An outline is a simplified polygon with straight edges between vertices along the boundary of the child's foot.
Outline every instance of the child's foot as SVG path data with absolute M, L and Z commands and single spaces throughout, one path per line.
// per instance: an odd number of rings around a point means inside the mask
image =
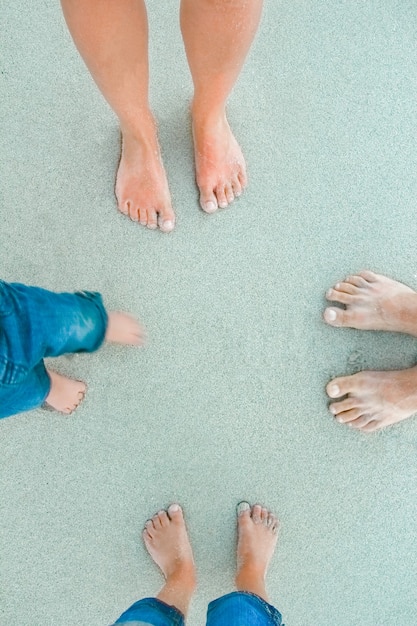
M 162 161 L 156 130 L 156 125 L 151 115 L 147 120 L 141 119 L 141 129 L 135 132 L 130 129 L 122 129 L 122 152 L 117 174 L 115 190 L 119 210 L 134 221 L 139 222 L 150 229 L 155 229 L 159 226 L 162 231 L 169 232 L 175 227 L 175 216 L 172 206 L 165 170 Z
M 226 208 L 235 198 L 239 197 L 247 184 L 246 167 L 242 152 L 231 130 L 224 112 L 220 117 L 209 120 L 195 108 L 192 111 L 196 175 L 196 179 L 200 192 L 200 206 L 206 213 L 213 213 L 219 208 Z
M 241 502 L 237 508 L 238 534 L 237 557 L 237 571 L 235 580 L 237 589 L 241 591 L 247 591 L 257 594 L 268 602 L 265 587 L 265 580 L 269 563 L 274 552 L 277 540 L 277 534 L 279 527 L 279 519 L 267 509 L 257 504 L 251 507 L 247 502 Z
M 85 397 L 86 389 L 85 383 L 68 378 L 48 369 L 47 371 L 51 381 L 51 386 L 50 391 L 45 401 L 50 406 L 57 411 L 66 414 L 71 414 L 79 405 Z
M 144 333 L 143 329 L 134 317 L 124 312 L 110 312 L 108 315 L 108 323 L 105 338 L 107 342 L 125 345 L 131 345 L 138 346 L 143 344 L 144 340 Z
M 381 330 L 407 333 L 417 336 L 417 293 L 405 285 L 384 276 L 368 271 L 364 271 L 356 275 L 350 276 L 342 282 L 337 284 L 326 293 L 326 298 L 331 301 L 338 302 L 345 305 L 345 310 L 334 307 L 325 308 L 324 319 L 330 325 L 340 327 L 349 327 L 366 330 Z
M 331 403 L 329 408 L 337 421 L 364 432 L 372 432 L 406 419 L 417 412 L 417 366 L 409 369 L 397 371 L 364 371 L 350 376 L 337 378 L 327 384 L 327 393 L 332 398 L 348 397 L 345 399 Z
M 192 551 L 188 536 L 182 511 L 178 504 L 172 504 L 167 511 L 162 510 L 155 514 L 152 519 L 147 521 L 142 536 L 146 547 L 151 557 L 161 570 L 166 580 L 165 584 L 157 597 L 166 603 L 174 606 L 185 616 L 196 585 L 196 574 Z

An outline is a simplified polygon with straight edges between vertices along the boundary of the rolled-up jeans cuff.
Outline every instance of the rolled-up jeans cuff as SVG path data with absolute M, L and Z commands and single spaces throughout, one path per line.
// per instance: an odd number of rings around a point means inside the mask
M 284 626 L 282 623 L 282 616 L 276 608 L 257 595 L 250 592 L 242 591 L 229 593 L 209 603 L 207 614 L 207 626 Z
M 134 604 L 124 613 L 120 616 L 113 626 L 125 624 L 128 626 L 132 625 L 169 626 L 184 626 L 185 622 L 183 614 L 175 607 L 167 604 L 156 598 L 153 597 L 149 598 L 143 598 Z

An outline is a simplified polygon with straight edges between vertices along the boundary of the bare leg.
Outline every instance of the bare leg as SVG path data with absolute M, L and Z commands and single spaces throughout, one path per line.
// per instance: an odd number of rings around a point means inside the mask
M 276 546 L 279 522 L 275 515 L 260 505 L 251 506 L 246 502 L 241 502 L 237 508 L 238 521 L 237 571 L 235 580 L 237 589 L 241 591 L 247 591 L 255 594 L 269 603 L 265 585 L 265 580 L 269 564 Z
M 188 60 L 194 84 L 194 97 L 191 109 L 195 152 L 196 178 L 200 193 L 200 202 L 202 209 L 211 214 L 219 207 L 224 208 L 240 195 L 247 182 L 245 162 L 241 150 L 236 141 L 227 122 L 225 107 L 227 99 L 238 77 L 258 26 L 262 7 L 262 0 L 181 0 L 181 26 Z
M 148 96 L 148 30 L 146 9 L 143 0 L 61 0 L 65 18 L 77 47 L 102 93 L 119 118 L 122 135 L 122 152 L 116 180 L 116 194 L 119 210 L 131 218 L 152 229 L 160 225 L 161 230 L 170 231 L 174 226 L 175 218 L 171 203 L 167 180 L 161 158 L 154 119 L 149 107 Z
M 326 294 L 327 299 L 345 305 L 345 310 L 334 307 L 328 307 L 324 312 L 324 318 L 327 323 L 334 326 L 349 327 L 365 330 L 378 330 L 399 332 L 411 334 L 417 337 L 417 293 L 406 285 L 381 275 L 368 271 L 364 271 L 356 275 L 350 276 L 330 290 Z
M 165 578 L 165 584 L 157 596 L 158 599 L 171 606 L 175 606 L 185 617 L 187 614 L 192 595 L 196 586 L 196 576 L 192 550 L 188 536 L 182 511 L 178 504 L 172 504 L 167 511 L 160 511 L 147 522 L 142 536 L 146 547 L 151 557 L 161 570 Z
M 69 415 L 76 409 L 85 397 L 86 389 L 86 385 L 81 381 L 70 379 L 48 369 L 47 371 L 51 381 L 51 388 L 45 402 L 54 409 L 62 413 Z

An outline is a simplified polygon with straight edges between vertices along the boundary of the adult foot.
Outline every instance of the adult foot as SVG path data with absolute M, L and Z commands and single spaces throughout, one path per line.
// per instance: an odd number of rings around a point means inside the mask
M 213 213 L 219 208 L 226 208 L 235 198 L 239 197 L 246 186 L 247 181 L 245 161 L 241 150 L 230 128 L 225 114 L 209 119 L 194 109 L 192 114 L 196 175 L 196 179 L 200 194 L 200 206 L 206 213 Z
M 331 301 L 338 302 L 345 305 L 345 310 L 334 307 L 327 307 L 324 312 L 324 320 L 330 325 L 340 327 L 350 327 L 365 330 L 381 330 L 407 333 L 417 337 L 417 293 L 405 285 L 389 278 L 369 271 L 364 271 L 356 275 L 349 276 L 342 282 L 337 284 L 326 293 L 326 298 Z
M 105 338 L 106 342 L 138 346 L 143 344 L 144 340 L 144 330 L 133 316 L 123 312 L 110 312 L 108 315 L 108 323 Z
M 363 371 L 350 376 L 337 378 L 328 383 L 326 389 L 329 396 L 335 398 L 348 397 L 340 401 L 331 403 L 329 409 L 338 421 L 356 429 L 366 432 L 371 432 L 404 420 L 417 412 L 417 366 L 409 369 L 397 371 Z
M 182 511 L 178 504 L 172 504 L 167 511 L 163 510 L 154 515 L 152 519 L 147 521 L 142 535 L 146 547 L 151 557 L 161 570 L 168 584 L 172 583 L 175 586 L 189 589 L 193 591 L 196 583 L 195 568 L 192 551 Z
M 238 590 L 253 592 L 267 600 L 265 586 L 265 580 L 270 560 L 274 552 L 277 540 L 277 534 L 279 527 L 279 519 L 267 509 L 258 504 L 251 507 L 247 502 L 241 502 L 237 508 L 238 535 L 237 556 L 237 571 L 235 581 Z
M 133 220 L 151 229 L 155 229 L 159 226 L 162 231 L 169 232 L 173 230 L 175 223 L 175 216 L 172 206 L 166 175 L 162 161 L 157 136 L 155 122 L 151 116 L 146 120 L 141 120 L 141 129 L 137 132 L 122 128 L 122 152 L 116 178 L 115 192 L 119 210 Z
M 79 405 L 85 397 L 86 389 L 86 385 L 81 381 L 70 379 L 55 372 L 47 369 L 51 382 L 50 390 L 45 402 L 54 409 L 65 414 L 71 414 Z

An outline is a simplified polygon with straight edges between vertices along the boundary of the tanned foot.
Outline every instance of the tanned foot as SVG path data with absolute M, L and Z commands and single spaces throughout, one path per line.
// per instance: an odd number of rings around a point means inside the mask
M 57 411 L 66 414 L 71 414 L 79 405 L 85 397 L 86 389 L 85 383 L 68 378 L 50 370 L 47 371 L 51 381 L 51 385 L 49 393 L 45 401 L 51 407 Z
M 107 342 L 125 345 L 131 345 L 138 346 L 143 344 L 144 340 L 144 331 L 135 318 L 128 314 L 123 312 L 110 312 L 108 315 L 108 323 L 105 338 Z
M 194 108 L 192 112 L 195 159 L 196 179 L 200 194 L 200 206 L 206 213 L 213 213 L 219 208 L 225 208 L 232 203 L 235 198 L 239 197 L 246 186 L 247 181 L 245 161 L 241 150 L 230 128 L 225 113 L 219 116 L 209 120 Z
M 134 221 L 139 222 L 150 229 L 155 229 L 159 226 L 162 231 L 169 232 L 173 230 L 175 223 L 175 216 L 172 206 L 168 184 L 160 152 L 154 119 L 150 117 L 141 121 L 142 126 L 138 132 L 122 129 L 122 151 L 116 179 L 115 191 L 119 210 Z
M 356 275 L 350 276 L 330 289 L 326 295 L 327 299 L 345 305 L 345 310 L 334 307 L 325 308 L 324 319 L 330 325 L 340 327 L 350 327 L 365 330 L 380 330 L 406 333 L 417 336 L 417 293 L 405 285 L 384 276 L 368 271 L 364 271 Z
M 348 397 L 340 401 L 331 403 L 329 409 L 339 422 L 364 432 L 372 432 L 406 419 L 417 412 L 417 366 L 409 369 L 397 371 L 364 371 L 350 376 L 337 378 L 328 383 L 326 390 L 330 398 Z
M 279 524 L 278 518 L 267 509 L 257 504 L 251 507 L 247 502 L 241 502 L 237 508 L 238 535 L 237 556 L 237 571 L 235 580 L 237 589 L 241 591 L 248 591 L 256 594 L 268 601 L 265 588 L 265 580 L 269 564 L 275 549 Z
M 162 510 L 155 514 L 152 519 L 147 521 L 142 535 L 146 547 L 151 557 L 161 570 L 166 580 L 165 588 L 176 588 L 178 592 L 185 589 L 192 592 L 195 588 L 196 580 L 195 568 L 192 551 L 182 511 L 178 504 L 172 504 L 167 511 Z M 162 598 L 160 593 L 158 597 Z

